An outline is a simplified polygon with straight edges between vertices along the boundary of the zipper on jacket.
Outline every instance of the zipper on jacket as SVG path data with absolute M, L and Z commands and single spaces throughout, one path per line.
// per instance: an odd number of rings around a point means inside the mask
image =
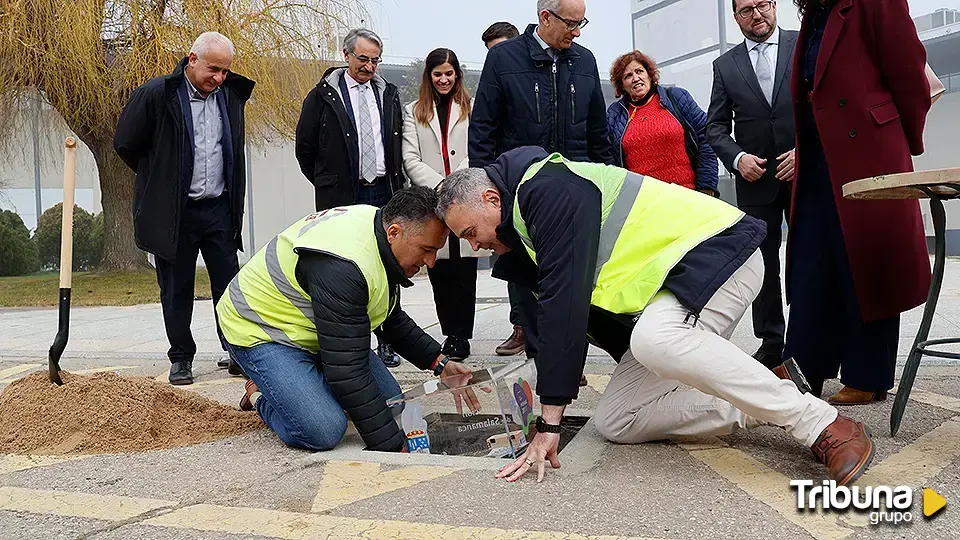
M 575 123 L 576 109 L 575 104 L 576 106 L 575 87 L 572 81 L 570 85 L 571 101 L 571 119 L 570 123 L 573 124 Z
M 552 65 L 552 92 L 554 119 L 554 151 L 563 152 L 559 121 L 559 108 L 558 87 L 557 63 L 555 60 Z
M 541 113 L 540 98 L 540 94 L 539 83 L 535 81 L 535 103 L 537 118 L 537 122 L 542 124 Z
M 625 138 L 626 132 L 629 126 L 630 118 L 630 113 L 627 107 L 624 105 L 622 99 L 617 102 L 624 111 L 627 116 L 627 122 L 625 125 L 624 130 L 619 139 L 620 153 L 620 167 L 626 168 L 625 153 L 623 146 L 623 139 Z

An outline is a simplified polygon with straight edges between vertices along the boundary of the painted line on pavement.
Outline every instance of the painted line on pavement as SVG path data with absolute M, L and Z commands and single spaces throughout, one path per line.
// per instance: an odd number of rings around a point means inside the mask
M 960 456 L 960 417 L 953 417 L 932 430 L 920 436 L 916 440 L 867 470 L 856 483 L 860 485 L 881 485 L 921 487 L 932 478 L 936 476 Z
M 591 536 L 561 532 L 535 531 L 447 525 L 443 524 L 364 519 L 326 515 L 296 513 L 262 509 L 226 507 L 202 504 L 188 507 L 144 521 L 142 524 L 236 534 L 250 534 L 275 538 L 298 540 L 306 538 L 394 538 L 432 540 L 438 538 L 449 540 L 468 539 L 515 540 L 546 540 L 576 539 L 607 540 L 624 539 L 628 537 L 602 536 Z
M 132 369 L 136 369 L 141 366 L 116 365 L 114 366 L 109 366 L 101 367 L 79 370 L 66 370 L 73 374 L 78 375 L 85 375 L 97 373 L 102 372 L 127 370 Z
M 611 375 L 595 374 L 585 374 L 588 384 L 588 386 L 592 388 L 600 394 L 603 394 L 611 378 Z
M 947 410 L 960 413 L 960 398 L 938 394 L 918 389 L 912 389 L 909 398 L 911 400 L 930 405 Z
M 27 364 L 22 364 L 1 370 L 0 371 L 0 379 L 5 379 L 13 377 L 21 373 L 32 370 L 42 367 L 42 364 L 34 364 L 31 363 Z
M 42 467 L 85 458 L 86 456 L 48 456 L 28 455 L 6 454 L 0 454 L 0 474 L 5 474 L 40 467 Z
M 245 381 L 245 379 L 236 377 L 231 377 L 229 378 L 215 379 L 211 380 L 196 382 L 183 389 L 189 389 L 193 388 L 226 385 L 235 383 L 242 388 Z M 167 383 L 166 375 L 165 375 L 162 382 Z
M 162 508 L 176 506 L 176 502 L 163 500 L 79 493 L 63 491 L 56 491 L 11 487 L 0 487 L 0 510 L 62 516 L 78 517 L 116 521 L 129 519 L 142 514 Z
M 738 487 L 753 498 L 770 507 L 788 521 L 800 527 L 819 540 L 839 540 L 851 535 L 854 531 L 839 524 L 835 515 L 827 515 L 819 511 L 815 513 L 798 513 L 795 495 L 789 486 L 790 478 L 768 467 L 742 451 L 732 448 L 718 438 L 706 438 L 692 443 L 679 443 L 680 447 L 688 451 L 690 455 Z
M 395 538 L 431 540 L 437 538 L 452 540 L 464 539 L 539 540 L 656 540 L 652 538 L 605 536 L 593 536 L 561 532 L 520 530 L 449 525 L 445 524 L 366 519 L 319 514 L 288 512 L 258 508 L 221 506 L 206 504 L 193 505 L 177 508 L 178 502 L 163 500 L 9 487 L 0 487 L 0 510 L 49 515 L 78 517 L 111 521 L 125 521 L 150 526 L 236 534 L 247 534 L 265 537 L 295 540 L 307 538 Z M 140 515 L 148 519 L 135 520 Z
M 322 480 L 312 506 L 312 512 L 324 512 L 343 505 L 394 491 L 411 487 L 417 484 L 450 475 L 458 470 L 454 468 L 421 466 L 406 467 L 382 472 L 379 463 L 351 461 L 331 461 L 324 464 Z

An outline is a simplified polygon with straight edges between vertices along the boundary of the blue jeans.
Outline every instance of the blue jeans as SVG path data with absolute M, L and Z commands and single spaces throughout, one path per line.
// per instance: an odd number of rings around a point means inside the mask
M 262 394 L 255 404 L 261 418 L 278 436 L 286 445 L 313 450 L 329 450 L 337 445 L 346 431 L 347 417 L 320 370 L 318 356 L 306 351 L 275 343 L 265 343 L 249 348 L 227 345 L 231 352 L 244 371 L 254 382 Z M 385 400 L 402 393 L 399 384 L 383 363 L 371 350 L 368 363 L 373 377 L 377 383 Z

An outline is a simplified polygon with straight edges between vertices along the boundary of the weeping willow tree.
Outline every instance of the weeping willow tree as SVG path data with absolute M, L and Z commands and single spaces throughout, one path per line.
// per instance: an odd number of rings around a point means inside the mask
M 104 218 L 104 249 L 101 269 L 122 270 L 143 267 L 147 262 L 133 242 L 132 207 L 134 176 L 113 151 L 112 142 L 118 117 L 131 92 L 149 78 L 170 73 L 178 61 L 187 54 L 194 39 L 203 31 L 216 30 L 231 38 L 237 48 L 232 69 L 258 82 L 247 111 L 246 139 L 262 141 L 272 137 L 293 137 L 302 99 L 318 79 L 325 64 L 338 49 L 337 38 L 360 17 L 358 2 L 339 0 L 0 0 L 0 137 L 22 127 L 28 115 L 18 113 L 29 99 L 38 98 L 47 102 L 90 149 L 98 168 Z

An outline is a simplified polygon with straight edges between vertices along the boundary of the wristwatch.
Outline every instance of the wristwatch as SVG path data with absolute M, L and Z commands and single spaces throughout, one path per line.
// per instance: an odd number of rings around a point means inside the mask
M 434 369 L 433 374 L 436 376 L 440 376 L 444 369 L 446 365 L 450 360 L 449 356 L 444 356 L 437 364 Z
M 561 433 L 561 425 L 559 424 L 554 425 L 546 423 L 542 417 L 538 416 L 536 420 L 535 426 L 537 432 L 548 433 Z

